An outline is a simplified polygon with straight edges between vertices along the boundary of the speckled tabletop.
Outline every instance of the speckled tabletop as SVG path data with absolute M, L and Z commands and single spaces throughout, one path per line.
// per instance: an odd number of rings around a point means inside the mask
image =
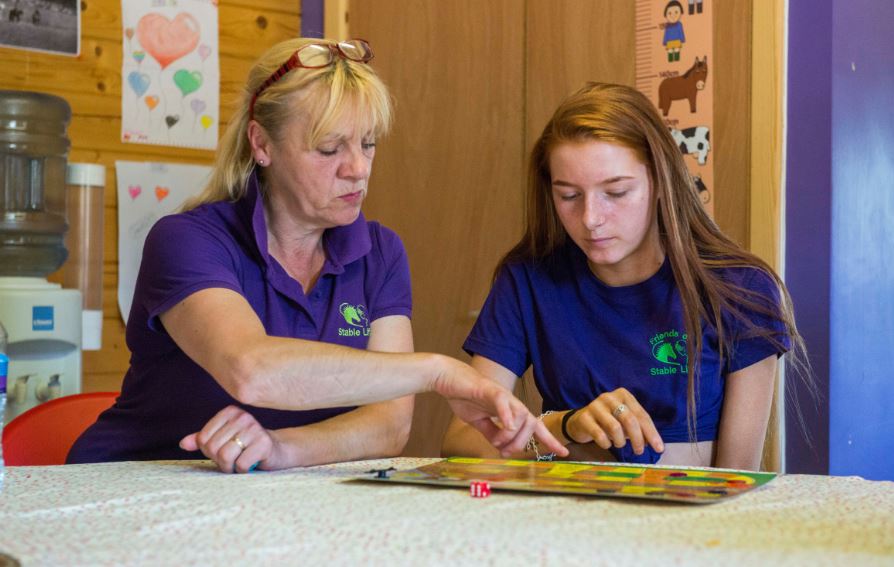
M 471 499 L 467 490 L 348 482 L 374 468 L 416 468 L 434 459 L 392 459 L 243 475 L 222 475 L 207 462 L 142 462 L 46 467 L 8 467 L 0 501 L 0 549 L 24 565 L 445 565 L 712 565 L 894 565 L 894 483 L 868 481 L 852 477 L 789 475 L 777 478 L 768 485 L 725 502 L 701 506 L 607 498 L 555 496 L 495 492 L 488 499 Z

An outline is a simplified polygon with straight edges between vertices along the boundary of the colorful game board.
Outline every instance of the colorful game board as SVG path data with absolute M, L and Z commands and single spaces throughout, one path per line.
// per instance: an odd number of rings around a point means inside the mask
M 519 491 L 558 494 L 636 498 L 704 504 L 727 499 L 766 484 L 776 477 L 775 473 L 712 469 L 681 468 L 615 463 L 555 462 L 454 457 L 415 469 L 400 471 L 369 471 L 377 474 L 365 480 L 389 483 L 403 483 L 468 488 L 473 481 L 486 481 L 492 490 Z

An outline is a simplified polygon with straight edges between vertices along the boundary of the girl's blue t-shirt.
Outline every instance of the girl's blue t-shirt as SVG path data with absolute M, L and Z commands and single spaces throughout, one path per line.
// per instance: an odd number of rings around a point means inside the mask
M 665 443 L 690 441 L 687 420 L 687 351 L 682 304 L 668 259 L 649 279 L 631 286 L 613 287 L 604 284 L 590 270 L 584 253 L 570 241 L 545 261 L 510 263 L 499 273 L 477 321 L 463 347 L 470 354 L 476 354 L 496 362 L 520 377 L 531 365 L 538 390 L 543 398 L 543 410 L 565 410 L 584 406 L 603 393 L 622 387 L 628 389 L 650 415 Z M 780 355 L 790 347 L 784 324 L 777 318 L 743 309 L 745 320 L 724 315 L 724 327 L 732 347 L 721 361 L 716 329 L 703 323 L 703 344 L 697 384 L 696 440 L 716 440 L 726 377 L 773 354 Z M 755 292 L 765 306 L 778 313 L 779 292 L 774 280 L 758 268 L 719 268 L 721 279 Z M 627 445 L 626 450 L 616 451 L 615 456 L 624 461 L 658 461 L 656 453 L 637 459 Z M 754 334 L 756 328 L 771 328 L 780 344 Z

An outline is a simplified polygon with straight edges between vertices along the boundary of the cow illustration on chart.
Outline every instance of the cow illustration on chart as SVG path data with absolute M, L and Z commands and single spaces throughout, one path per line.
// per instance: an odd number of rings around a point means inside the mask
M 697 111 L 697 98 L 698 92 L 705 89 L 708 71 L 707 56 L 701 59 L 696 57 L 693 65 L 681 76 L 666 78 L 660 83 L 658 92 L 659 98 L 659 106 L 664 116 L 668 116 L 672 101 L 684 99 L 688 100 L 691 114 Z
M 696 158 L 699 165 L 705 165 L 707 160 L 710 149 L 710 132 L 708 126 L 696 126 L 682 129 L 669 128 L 674 140 L 684 155 L 692 155 Z
M 703 204 L 709 203 L 711 199 L 711 195 L 709 190 L 699 174 L 692 176 L 692 181 L 696 189 L 699 198 Z

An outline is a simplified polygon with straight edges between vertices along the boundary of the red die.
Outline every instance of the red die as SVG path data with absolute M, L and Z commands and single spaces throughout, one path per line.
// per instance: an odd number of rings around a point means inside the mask
M 470 485 L 470 493 L 471 497 L 476 498 L 485 498 L 491 495 L 491 491 L 490 487 L 487 482 L 479 481 L 472 481 Z

